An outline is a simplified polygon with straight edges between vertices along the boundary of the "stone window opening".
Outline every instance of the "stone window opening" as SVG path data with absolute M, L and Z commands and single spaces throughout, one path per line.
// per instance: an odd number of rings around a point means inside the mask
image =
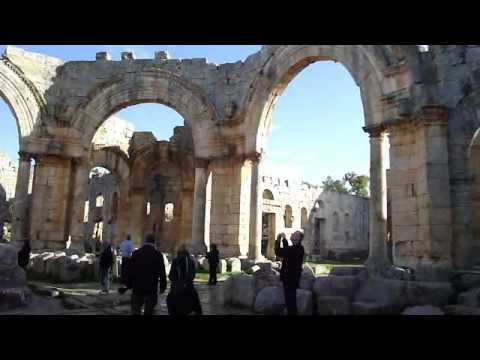
M 167 203 L 165 206 L 165 214 L 164 221 L 168 223 L 168 222 L 172 222 L 174 218 L 174 204 L 172 203 Z
M 292 214 L 292 210 L 291 206 L 287 205 L 285 208 L 284 220 L 285 222 L 285 228 L 292 228 L 293 218 Z
M 146 204 L 146 215 L 149 216 L 151 212 L 151 204 L 152 203 L 148 202 Z
M 274 200 L 274 198 L 273 194 L 270 190 L 266 189 L 265 191 L 264 189 L 263 195 L 263 199 L 270 200 Z
M 305 230 L 307 225 L 308 219 L 307 209 L 304 207 L 302 208 L 301 209 L 301 228 Z

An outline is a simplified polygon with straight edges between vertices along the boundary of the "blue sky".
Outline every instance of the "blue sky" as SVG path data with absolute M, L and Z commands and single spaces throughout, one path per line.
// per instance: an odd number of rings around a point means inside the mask
M 273 116 L 273 123 L 266 149 L 265 168 L 270 171 L 280 171 L 287 177 L 302 178 L 312 183 L 320 183 L 328 175 L 339 179 L 348 171 L 369 175 L 369 153 L 368 136 L 361 130 L 364 123 L 363 112 L 359 89 L 346 69 L 341 64 L 330 62 L 319 62 L 309 66 L 294 78 L 278 101 Z M 261 48 L 256 45 L 249 46 L 241 45 L 207 45 L 183 46 L 163 45 L 147 46 L 129 45 L 117 46 L 105 45 L 83 46 L 17 46 L 29 51 L 38 52 L 66 60 L 95 60 L 95 52 L 108 51 L 114 60 L 119 60 L 121 51 L 133 51 L 138 58 L 153 58 L 154 51 L 167 50 L 172 58 L 194 58 L 205 57 L 208 61 L 216 63 L 234 62 L 244 59 Z M 155 104 L 142 104 L 127 108 L 116 114 L 134 124 L 136 131 L 151 131 L 160 139 L 167 139 L 173 134 L 173 127 L 183 124 L 183 120 L 178 113 L 167 107 Z M 0 151 L 7 152 L 12 159 L 17 160 L 18 144 L 17 131 L 13 117 L 7 105 L 0 98 L 0 133 L 10 135 L 5 136 L 0 147 Z M 0 46 L 1 53 L 6 46 Z

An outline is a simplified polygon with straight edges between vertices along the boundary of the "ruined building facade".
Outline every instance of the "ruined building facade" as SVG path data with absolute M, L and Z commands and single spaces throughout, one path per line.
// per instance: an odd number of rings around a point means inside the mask
M 393 264 L 415 268 L 418 279 L 434 280 L 449 277 L 453 271 L 471 267 L 480 260 L 480 200 L 479 142 L 480 114 L 480 45 L 430 45 L 428 51 L 420 51 L 416 45 L 267 45 L 244 61 L 217 66 L 202 59 L 169 59 L 165 52 L 159 50 L 154 59 L 135 59 L 132 53 L 123 53 L 120 61 L 112 61 L 107 53 L 99 53 L 90 61 L 69 62 L 8 47 L 0 62 L 0 92 L 14 113 L 20 133 L 20 154 L 13 221 L 15 239 L 20 242 L 28 230 L 34 248 L 64 249 L 68 240 L 72 250 L 84 251 L 84 206 L 77 206 L 87 200 L 90 168 L 100 162 L 120 179 L 119 209 L 129 209 L 129 219 L 118 217 L 117 228 L 128 228 L 130 218 L 142 217 L 148 200 L 143 194 L 157 183 L 168 185 L 172 176 L 182 178 L 181 188 L 176 189 L 191 207 L 192 217 L 188 227 L 181 225 L 184 238 L 195 252 L 205 250 L 205 218 L 209 215 L 208 241 L 217 243 L 225 256 L 247 256 L 253 259 L 261 256 L 263 191 L 260 180 L 263 147 L 268 136 L 276 100 L 294 77 L 313 61 L 334 60 L 344 65 L 360 88 L 365 118 L 364 130 L 370 139 L 369 257 L 366 264 L 369 268 L 380 269 L 388 265 L 386 246 L 387 232 L 387 185 L 384 156 L 385 134 L 390 136 L 390 203 L 392 218 Z M 183 158 L 167 146 L 146 140 L 145 148 L 133 153 L 126 164 L 106 150 L 92 150 L 92 139 L 103 122 L 120 109 L 144 102 L 155 102 L 169 106 L 182 115 L 192 139 L 192 155 Z M 159 174 L 156 181 L 135 177 L 144 170 L 135 168 L 134 161 L 141 156 L 151 157 L 148 163 L 173 161 L 187 167 L 174 174 Z M 32 158 L 35 162 L 31 202 L 27 193 Z M 122 182 L 131 172 L 133 181 Z M 207 186 L 212 197 L 207 201 Z

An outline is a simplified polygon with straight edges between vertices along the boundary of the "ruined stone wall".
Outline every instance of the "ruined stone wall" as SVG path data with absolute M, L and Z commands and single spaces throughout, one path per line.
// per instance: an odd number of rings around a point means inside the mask
M 7 154 L 3 153 L 0 153 L 0 184 L 5 191 L 6 195 L 6 199 L 7 201 L 15 196 L 15 189 L 17 177 L 17 165 L 9 158 Z
M 263 190 L 271 191 L 274 199 L 272 200 L 263 198 L 263 213 L 270 214 L 275 214 L 275 236 L 283 232 L 289 238 L 292 233 L 303 228 L 305 234 L 304 245 L 307 254 L 327 257 L 330 253 L 333 258 L 365 256 L 368 251 L 368 215 L 369 211 L 368 204 L 369 200 L 356 196 L 322 191 L 321 187 L 302 182 L 276 176 L 272 174 L 263 174 L 262 179 Z M 291 227 L 286 227 L 286 206 L 291 206 L 292 212 Z M 305 222 L 302 227 L 302 208 L 306 217 Z M 334 217 L 338 215 L 338 226 L 334 226 Z M 321 220 L 321 237 L 317 225 Z

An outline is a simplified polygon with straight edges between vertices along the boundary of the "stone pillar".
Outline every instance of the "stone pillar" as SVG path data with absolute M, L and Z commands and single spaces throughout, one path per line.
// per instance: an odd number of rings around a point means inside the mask
M 40 250 L 44 249 L 55 250 L 65 250 L 66 242 L 68 238 L 67 213 L 68 198 L 70 191 L 71 159 L 52 155 L 43 155 L 36 158 L 35 172 L 33 186 L 31 212 L 31 225 L 30 230 L 33 250 Z
M 261 180 L 261 170 L 260 166 L 261 162 L 261 154 L 255 152 L 249 159 L 251 166 L 251 189 L 250 212 L 250 222 L 249 245 L 249 258 L 256 261 L 260 261 L 263 257 L 261 253 L 262 229 L 262 188 L 260 178 Z
M 385 133 L 382 127 L 363 128 L 370 135 L 370 194 L 369 217 L 369 255 L 366 266 L 375 271 L 383 272 L 388 264 L 386 244 L 387 236 L 387 195 L 386 170 L 384 161 L 385 147 Z
M 146 217 L 146 197 L 144 189 L 132 189 L 130 196 L 131 200 L 130 229 L 130 233 L 132 237 L 132 240 L 135 246 L 141 246 L 144 241 L 144 224 Z
M 85 203 L 88 199 L 89 177 L 89 163 L 87 159 L 80 158 L 72 160 L 72 182 L 70 197 L 70 211 L 71 215 L 70 224 L 70 241 L 71 241 L 69 250 L 77 254 L 83 254 L 85 250 L 84 237 L 84 225 Z
M 191 251 L 193 254 L 205 253 L 206 247 L 204 237 L 205 233 L 206 199 L 206 190 L 208 178 L 208 161 L 201 159 L 195 159 L 195 180 L 194 189 L 193 212 L 192 226 Z
M 117 213 L 114 242 L 118 244 L 125 239 L 129 231 L 128 225 L 131 214 L 131 211 L 129 195 L 129 184 L 128 179 L 122 179 L 120 182 L 118 197 L 118 204 Z
M 31 165 L 31 155 L 24 152 L 19 152 L 19 157 L 20 155 L 16 186 L 15 191 L 15 200 L 13 222 L 13 238 L 15 246 L 19 248 L 23 247 L 23 242 L 28 235 L 29 219 L 28 213 L 29 199 L 28 191 Z
M 251 167 L 248 161 L 246 163 L 245 158 L 220 159 L 212 160 L 210 164 L 210 168 L 212 172 L 212 193 L 210 227 L 210 243 L 217 243 L 221 257 L 230 257 L 247 256 L 249 245 L 249 228 L 251 189 Z

